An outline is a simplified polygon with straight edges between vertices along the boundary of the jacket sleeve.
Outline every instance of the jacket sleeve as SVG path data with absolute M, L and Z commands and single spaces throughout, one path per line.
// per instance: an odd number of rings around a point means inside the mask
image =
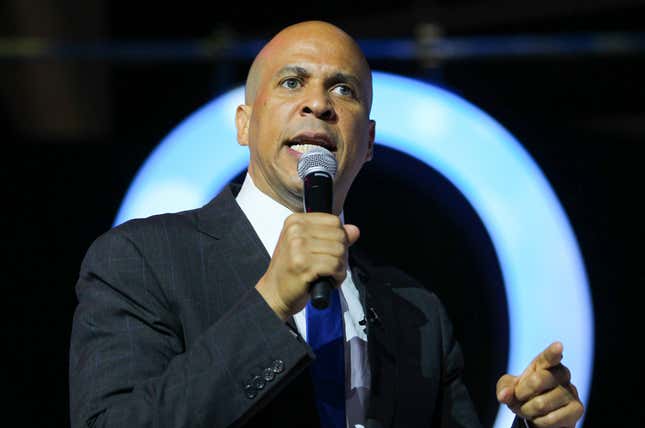
M 204 330 L 203 334 L 186 347 L 184 341 L 181 321 L 162 293 L 154 273 L 137 247 L 127 236 L 117 230 L 112 230 L 95 241 L 86 254 L 76 288 L 78 303 L 72 325 L 69 372 L 70 380 L 70 414 L 72 427 L 221 427 L 239 424 L 255 412 L 306 366 L 312 357 L 309 347 L 284 323 L 277 317 L 255 289 L 251 288 L 225 313 Z
M 441 418 L 439 426 L 443 428 L 477 428 L 481 427 L 479 420 L 473 405 L 468 391 L 463 381 L 464 360 L 461 349 L 453 334 L 452 325 L 442 304 L 437 300 L 439 311 L 439 322 L 441 330 L 441 348 L 442 356 L 440 390 L 438 399 L 441 411 L 437 413 Z
M 444 307 L 439 303 L 439 315 L 441 327 L 443 362 L 440 399 L 441 405 L 441 427 L 477 427 L 481 426 L 463 379 L 464 361 L 460 346 L 454 337 L 452 325 Z M 529 428 L 524 420 L 516 416 L 510 428 Z

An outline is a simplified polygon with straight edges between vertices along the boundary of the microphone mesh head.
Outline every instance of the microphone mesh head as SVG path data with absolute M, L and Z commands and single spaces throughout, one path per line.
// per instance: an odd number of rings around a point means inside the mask
M 328 150 L 320 146 L 316 146 L 301 155 L 298 161 L 298 174 L 303 181 L 306 176 L 313 172 L 326 172 L 334 178 L 337 168 L 337 162 L 335 156 Z

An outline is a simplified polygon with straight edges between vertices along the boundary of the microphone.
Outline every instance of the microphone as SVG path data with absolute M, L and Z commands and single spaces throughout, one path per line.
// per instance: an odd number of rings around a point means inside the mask
M 319 146 L 315 146 L 301 155 L 298 161 L 298 174 L 303 181 L 303 201 L 305 212 L 316 212 L 331 213 L 333 204 L 333 181 L 337 167 L 337 161 L 333 154 L 325 148 Z M 310 283 L 310 294 L 312 305 L 318 309 L 324 309 L 328 307 L 330 294 L 334 283 L 332 277 L 322 277 Z

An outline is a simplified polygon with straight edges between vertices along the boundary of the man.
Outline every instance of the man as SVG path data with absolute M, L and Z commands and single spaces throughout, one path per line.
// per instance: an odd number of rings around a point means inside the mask
M 83 263 L 77 289 L 79 303 L 74 319 L 70 357 L 70 390 L 72 426 L 180 427 L 223 426 L 338 426 L 324 418 L 320 405 L 323 389 L 307 367 L 324 360 L 322 351 L 315 357 L 308 343 L 310 319 L 306 317 L 309 284 L 318 277 L 331 276 L 338 285 L 344 332 L 345 396 L 341 398 L 342 426 L 441 426 L 478 427 L 479 423 L 461 378 L 462 357 L 439 299 L 398 270 L 372 264 L 349 247 L 360 237 L 358 227 L 343 223 L 342 210 L 349 188 L 363 164 L 371 159 L 376 125 L 369 117 L 372 98 L 370 67 L 357 45 L 346 33 L 331 24 L 315 21 L 293 25 L 280 32 L 261 50 L 248 73 L 245 102 L 236 111 L 237 140 L 251 151 L 248 175 L 236 197 L 227 188 L 204 208 L 128 222 L 104 234 L 92 245 Z M 555 342 L 548 347 L 518 376 L 504 375 L 497 384 L 497 398 L 520 416 L 515 423 L 541 427 L 573 427 L 584 411 L 566 368 L 561 364 L 562 344 Z M 333 214 L 303 213 L 302 182 L 295 171 L 298 159 L 311 144 L 332 150 L 339 164 L 334 183 Z

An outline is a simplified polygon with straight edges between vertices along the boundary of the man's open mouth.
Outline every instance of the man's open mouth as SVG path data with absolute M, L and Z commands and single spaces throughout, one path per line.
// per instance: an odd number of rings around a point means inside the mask
M 301 153 L 305 153 L 315 147 L 322 147 L 332 152 L 335 152 L 337 148 L 335 143 L 327 136 L 323 134 L 302 134 L 291 139 L 286 143 L 291 149 Z

